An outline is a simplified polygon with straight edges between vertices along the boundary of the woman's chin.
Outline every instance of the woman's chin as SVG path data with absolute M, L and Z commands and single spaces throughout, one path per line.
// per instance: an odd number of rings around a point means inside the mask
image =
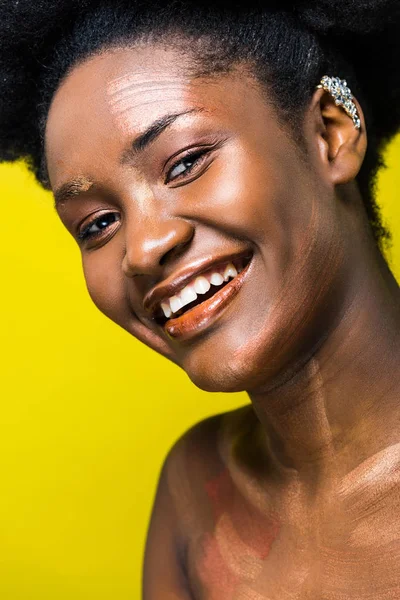
M 184 359 L 181 366 L 194 384 L 199 388 L 208 392 L 221 392 L 228 393 L 248 391 L 264 383 L 265 374 L 261 373 L 258 367 L 259 361 L 252 361 L 247 359 L 236 352 L 229 352 L 226 348 L 225 351 L 215 354 L 209 353 L 199 356 L 194 353 Z
M 219 370 L 219 372 L 213 373 L 191 372 L 185 371 L 193 383 L 199 388 L 207 392 L 221 392 L 226 393 L 241 392 L 246 390 L 246 386 L 244 382 L 238 381 L 237 378 L 233 377 L 229 373 Z
M 271 334 L 267 329 L 264 335 L 250 336 L 246 339 L 242 336 L 240 344 L 231 344 L 229 339 L 223 341 L 227 343 L 213 343 L 191 349 L 186 355 L 180 357 L 179 364 L 194 384 L 202 390 L 212 392 L 242 392 L 257 393 L 274 389 L 292 377 L 309 355 L 306 347 L 299 343 L 293 342 L 292 346 L 284 348 L 283 336 Z

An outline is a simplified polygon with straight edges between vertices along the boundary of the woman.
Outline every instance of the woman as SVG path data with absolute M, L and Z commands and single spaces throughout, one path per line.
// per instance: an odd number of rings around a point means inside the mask
M 144 570 L 144 599 L 387 599 L 400 598 L 399 462 L 400 332 L 399 289 L 379 250 L 387 237 L 374 201 L 374 184 L 384 145 L 400 129 L 399 7 L 391 1 L 342 2 L 262 3 L 221 10 L 209 4 L 117 1 L 19 2 L 1 7 L 1 155 L 5 161 L 27 156 L 41 184 L 53 190 L 59 217 L 80 245 L 88 291 L 100 310 L 136 337 L 182 367 L 197 386 L 210 391 L 247 391 L 252 405 L 203 421 L 185 434 L 170 451 L 161 474 L 147 541 Z

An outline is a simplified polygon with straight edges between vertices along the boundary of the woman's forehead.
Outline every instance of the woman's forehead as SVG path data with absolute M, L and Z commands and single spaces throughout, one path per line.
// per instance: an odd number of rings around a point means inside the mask
M 243 100 L 242 91 L 252 85 L 259 94 L 259 86 L 245 69 L 236 68 L 228 73 L 220 73 L 206 77 L 194 77 L 189 62 L 189 58 L 177 50 L 156 46 L 142 48 L 114 49 L 88 59 L 71 70 L 56 92 L 50 109 L 49 120 L 60 105 L 69 105 L 68 114 L 78 114 L 82 112 L 70 110 L 77 104 L 87 107 L 90 102 L 95 102 L 97 108 L 105 107 L 111 115 L 121 115 L 127 110 L 136 110 L 143 117 L 143 111 L 153 111 L 153 105 L 173 105 L 176 110 L 182 110 L 188 103 L 196 101 L 223 106 L 227 106 L 227 100 Z M 229 87 L 229 99 L 225 94 Z

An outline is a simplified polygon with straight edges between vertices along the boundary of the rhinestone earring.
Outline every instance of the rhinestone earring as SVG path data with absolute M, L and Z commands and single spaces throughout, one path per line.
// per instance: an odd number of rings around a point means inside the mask
M 315 87 L 321 88 L 329 92 L 335 100 L 335 104 L 343 107 L 346 112 L 352 119 L 356 129 L 361 129 L 361 121 L 357 111 L 357 108 L 353 100 L 353 97 L 350 89 L 347 85 L 346 80 L 342 80 L 337 77 L 330 77 L 325 75 L 321 80 L 320 84 Z

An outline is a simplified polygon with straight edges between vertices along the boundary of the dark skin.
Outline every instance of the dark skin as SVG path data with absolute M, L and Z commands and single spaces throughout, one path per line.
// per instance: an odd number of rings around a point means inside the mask
M 316 89 L 302 123 L 309 156 L 305 160 L 259 86 L 242 64 L 226 75 L 200 79 L 191 77 L 190 59 L 175 50 L 155 45 L 107 51 L 73 68 L 55 94 L 46 128 L 46 152 L 51 186 L 59 200 L 57 209 L 63 222 L 80 244 L 88 290 L 98 308 L 130 333 L 183 368 L 196 385 L 211 391 L 248 390 L 250 406 L 204 421 L 185 434 L 169 454 L 162 471 L 147 540 L 144 571 L 144 600 L 185 600 L 388 599 L 400 597 L 399 463 L 400 333 L 399 288 L 373 241 L 355 179 L 365 156 L 367 137 L 362 108 L 357 104 L 362 123 L 361 131 L 324 90 Z M 170 330 L 156 319 L 151 300 L 184 274 L 238 256 L 247 267 L 228 301 L 215 312 L 205 310 L 205 318 L 183 317 Z M 132 142 L 150 125 L 166 115 L 182 113 L 143 149 L 132 153 Z M 204 151 L 202 155 L 183 161 L 188 150 Z M 97 237 L 81 239 L 88 226 Z M 66 184 L 76 180 L 66 198 Z

